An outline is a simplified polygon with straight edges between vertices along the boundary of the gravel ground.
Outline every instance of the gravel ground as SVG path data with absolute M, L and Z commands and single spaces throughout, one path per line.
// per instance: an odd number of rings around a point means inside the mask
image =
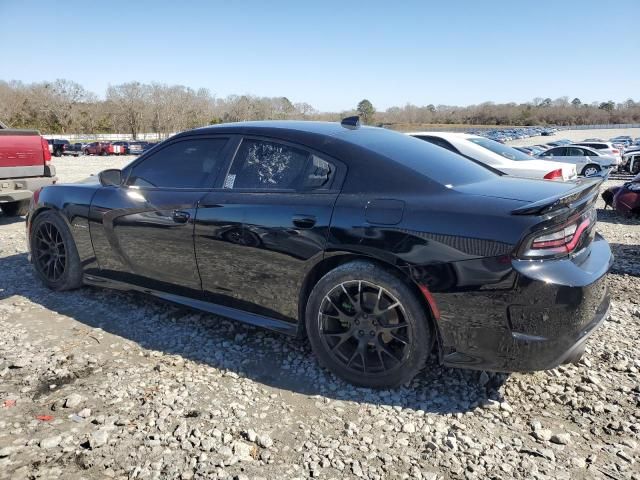
M 489 478 L 640 478 L 640 332 L 640 257 L 640 221 L 623 219 L 600 205 L 598 229 L 609 241 L 617 257 L 608 279 L 613 297 L 611 317 L 591 339 L 581 363 L 534 374 L 501 375 L 441 368 L 432 358 L 426 370 L 410 384 L 394 391 L 375 391 L 349 386 L 318 367 L 306 343 L 160 302 L 141 295 L 89 288 L 63 293 L 48 292 L 35 278 L 27 261 L 23 220 L 0 217 L 0 410 L 0 478 L 215 478 L 234 479 L 285 478 L 458 479 Z M 77 180 L 102 168 L 122 166 L 128 158 L 83 157 L 55 159 L 61 181 Z

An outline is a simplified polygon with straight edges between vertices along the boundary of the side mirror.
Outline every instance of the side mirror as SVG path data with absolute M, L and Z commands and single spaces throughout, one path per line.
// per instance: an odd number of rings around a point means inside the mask
M 117 169 L 107 169 L 99 173 L 99 180 L 102 186 L 120 186 L 122 182 L 122 174 L 121 170 Z

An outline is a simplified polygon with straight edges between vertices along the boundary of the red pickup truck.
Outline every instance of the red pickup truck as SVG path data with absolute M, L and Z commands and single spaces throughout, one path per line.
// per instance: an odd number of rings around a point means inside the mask
M 16 130 L 4 128 L 4 125 L 0 123 L 0 208 L 5 215 L 10 216 L 26 215 L 30 199 L 34 191 L 44 186 L 56 183 L 55 168 L 50 164 L 51 156 L 47 140 L 40 136 L 39 131 L 29 130 Z

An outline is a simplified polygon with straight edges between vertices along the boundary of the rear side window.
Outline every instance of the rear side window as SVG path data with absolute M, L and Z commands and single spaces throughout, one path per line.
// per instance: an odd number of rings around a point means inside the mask
M 334 169 L 332 164 L 304 149 L 281 143 L 263 140 L 249 139 L 244 139 L 241 144 L 228 174 L 225 179 L 224 188 L 259 190 L 307 190 L 328 187 Z
M 567 147 L 554 147 L 544 152 L 543 156 L 565 156 L 566 148 Z
M 138 164 L 134 166 L 126 183 L 131 186 L 165 188 L 205 188 L 212 187 L 211 181 L 221 166 L 223 159 L 223 151 L 227 141 L 226 137 L 219 139 L 191 139 L 173 143 L 153 153 Z
M 455 153 L 459 153 L 459 151 L 450 143 L 442 138 L 430 136 L 417 136 L 415 137 L 426 141 L 438 146 L 446 149 Z
M 510 160 L 517 161 L 527 161 L 532 160 L 530 156 L 516 149 L 487 138 L 477 137 L 472 137 L 467 139 L 473 143 L 504 157 Z

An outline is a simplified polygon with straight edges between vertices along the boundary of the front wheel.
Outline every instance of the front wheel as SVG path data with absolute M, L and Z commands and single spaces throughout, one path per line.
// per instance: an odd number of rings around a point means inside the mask
M 30 243 L 33 263 L 36 273 L 48 288 L 59 291 L 77 288 L 82 285 L 82 269 L 76 246 L 70 231 L 64 220 L 55 211 L 47 211 L 38 215 L 32 223 L 30 233 Z
M 361 386 L 375 388 L 386 388 L 395 387 L 410 381 L 424 366 L 433 346 L 433 335 L 431 329 L 429 315 L 424 305 L 406 282 L 399 277 L 369 262 L 355 261 L 336 268 L 325 275 L 316 285 L 311 293 L 306 309 L 306 328 L 311 345 L 321 364 L 348 382 Z
M 586 177 L 588 177 L 596 175 L 600 173 L 601 169 L 598 165 L 593 164 L 589 164 L 583 169 L 582 174 Z

